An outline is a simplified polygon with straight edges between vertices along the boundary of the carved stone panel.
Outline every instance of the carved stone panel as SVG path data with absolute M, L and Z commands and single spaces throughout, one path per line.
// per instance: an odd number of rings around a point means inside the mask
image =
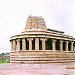
M 26 25 L 25 30 L 38 29 L 36 30 L 40 29 L 43 30 L 41 29 L 46 30 L 47 30 L 44 19 L 42 17 L 38 16 L 37 17 L 35 16 L 29 16 L 27 20 L 27 21 Z

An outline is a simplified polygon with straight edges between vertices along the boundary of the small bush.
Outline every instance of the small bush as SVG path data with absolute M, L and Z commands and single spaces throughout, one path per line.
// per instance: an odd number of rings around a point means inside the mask
M 10 61 L 9 60 L 5 61 L 7 60 L 0 60 L 0 63 L 10 63 Z
M 10 63 L 9 59 L 7 62 L 8 63 Z

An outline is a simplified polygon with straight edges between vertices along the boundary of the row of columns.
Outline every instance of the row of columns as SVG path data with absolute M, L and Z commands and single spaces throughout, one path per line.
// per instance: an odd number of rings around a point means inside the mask
M 35 50 L 39 50 L 39 38 L 35 38 Z M 27 39 L 29 42 L 29 50 L 32 50 L 32 42 L 33 38 L 29 38 Z M 47 39 L 40 38 L 42 39 L 40 39 L 42 42 L 42 50 L 45 50 L 45 42 Z
M 60 49 L 62 52 L 63 48 L 63 41 L 61 39 L 60 44 Z M 66 43 L 66 51 L 68 51 L 68 45 L 69 41 L 65 41 Z M 73 46 L 74 42 L 71 42 L 71 51 L 73 51 Z
M 17 50 L 20 50 L 20 39 L 17 39 L 17 41 L 13 40 L 11 42 L 11 46 L 12 50 L 16 50 L 16 41 L 17 43 Z M 40 39 L 42 42 L 42 50 L 46 50 L 45 45 L 47 43 L 44 43 L 48 40 L 45 38 L 40 38 Z M 39 50 L 39 38 L 35 38 L 35 50 Z M 52 39 L 52 50 L 55 51 L 56 49 L 56 39 Z M 24 37 L 22 40 L 22 50 L 26 50 L 26 41 Z M 29 50 L 32 50 L 32 42 L 33 38 L 27 38 L 27 39 L 29 42 Z M 59 43 L 60 47 L 59 45 L 61 51 L 63 51 L 63 40 L 60 40 L 60 45 Z M 68 45 L 69 41 L 65 41 L 66 43 L 66 51 L 68 51 Z M 71 51 L 73 51 L 73 46 L 74 42 L 72 40 L 71 42 Z

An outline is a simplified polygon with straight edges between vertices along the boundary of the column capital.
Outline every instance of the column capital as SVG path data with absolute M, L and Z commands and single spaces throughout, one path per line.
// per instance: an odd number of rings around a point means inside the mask
M 26 38 L 21 38 L 24 40 Z
M 57 40 L 56 39 L 52 39 L 52 42 L 56 42 Z
M 16 39 L 16 41 L 20 41 L 20 39 Z
M 69 43 L 69 41 L 64 41 L 67 43 Z
M 59 42 L 65 42 L 63 40 L 59 40 Z
M 33 40 L 33 38 L 27 38 L 27 40 Z
M 46 42 L 47 40 L 47 38 L 40 38 L 41 41 L 45 40 Z
M 74 41 L 71 41 L 71 43 L 74 43 Z

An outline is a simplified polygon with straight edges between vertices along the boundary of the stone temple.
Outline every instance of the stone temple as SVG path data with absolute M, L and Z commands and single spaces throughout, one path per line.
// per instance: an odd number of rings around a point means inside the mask
M 27 20 L 25 30 L 18 35 L 12 36 L 10 40 L 11 44 L 11 55 L 10 59 L 11 63 L 43 63 L 58 62 L 74 62 L 75 60 L 75 38 L 72 37 L 74 36 L 70 36 L 63 33 L 65 32 L 61 31 L 55 30 L 47 28 L 45 23 L 44 18 L 43 18 L 40 16 L 29 16 Z

